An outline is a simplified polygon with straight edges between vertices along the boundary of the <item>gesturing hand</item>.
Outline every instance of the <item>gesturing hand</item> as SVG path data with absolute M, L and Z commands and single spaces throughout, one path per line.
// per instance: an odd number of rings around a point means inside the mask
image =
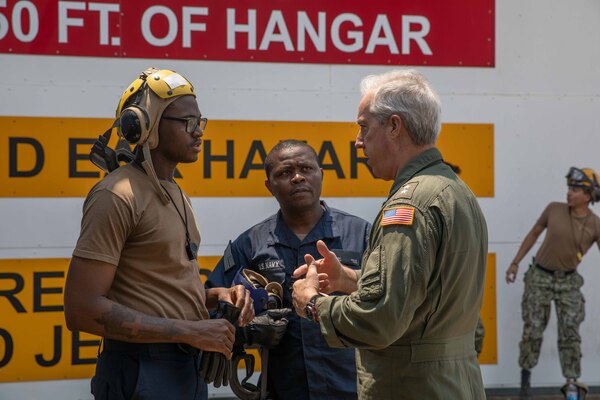
M 309 255 L 305 255 L 305 264 L 299 267 L 294 271 L 293 276 L 298 278 L 307 273 L 309 264 L 314 263 L 318 272 L 318 277 L 319 291 L 327 294 L 338 291 L 342 291 L 347 285 L 348 276 L 345 272 L 344 267 L 333 252 L 329 250 L 326 244 L 321 239 L 317 243 L 317 249 L 319 253 L 323 258 L 318 260 Z
M 305 278 L 297 280 L 293 285 L 292 294 L 294 307 L 297 314 L 302 317 L 306 317 L 304 310 L 306 305 L 314 295 L 318 294 L 319 282 L 319 277 L 315 260 L 311 255 L 307 254 L 304 258 L 308 266 Z

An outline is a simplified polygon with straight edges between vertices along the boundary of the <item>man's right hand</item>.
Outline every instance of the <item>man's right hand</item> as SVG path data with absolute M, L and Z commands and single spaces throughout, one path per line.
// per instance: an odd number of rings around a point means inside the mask
M 518 264 L 514 263 L 512 263 L 507 270 L 506 273 L 505 279 L 508 284 L 515 282 L 518 270 Z
M 329 294 L 333 292 L 342 292 L 348 294 L 356 290 L 357 279 L 356 272 L 350 268 L 343 266 L 333 251 L 329 250 L 326 244 L 321 239 L 317 243 L 317 250 L 323 258 L 318 260 L 313 261 L 317 268 L 319 279 L 319 292 Z M 304 264 L 296 269 L 293 273 L 293 278 L 299 278 L 306 274 L 308 270 L 308 264 Z
M 200 321 L 194 321 L 193 332 L 187 344 L 204 351 L 209 351 L 218 352 L 222 354 L 229 360 L 235 338 L 235 329 L 233 325 L 225 319 L 208 319 Z

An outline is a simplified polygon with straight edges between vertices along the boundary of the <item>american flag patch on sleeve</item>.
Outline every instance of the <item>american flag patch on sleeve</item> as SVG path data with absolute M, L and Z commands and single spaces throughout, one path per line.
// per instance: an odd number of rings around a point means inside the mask
M 384 209 L 381 222 L 380 224 L 381 226 L 397 224 L 406 225 L 412 225 L 413 221 L 415 208 L 413 207 L 402 206 L 400 207 L 396 207 Z

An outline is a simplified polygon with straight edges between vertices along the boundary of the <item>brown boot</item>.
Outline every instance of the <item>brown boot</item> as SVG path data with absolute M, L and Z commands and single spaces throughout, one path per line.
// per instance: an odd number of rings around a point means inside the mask
M 530 383 L 531 374 L 530 370 L 525 369 L 521 369 L 521 387 L 519 397 L 520 400 L 531 400 L 532 398 L 531 381 Z

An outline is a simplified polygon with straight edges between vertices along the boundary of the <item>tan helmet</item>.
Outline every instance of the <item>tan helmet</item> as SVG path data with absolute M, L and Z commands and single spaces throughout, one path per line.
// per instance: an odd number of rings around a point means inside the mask
M 119 121 L 118 128 L 118 134 L 132 144 L 147 144 L 149 149 L 155 149 L 159 143 L 158 126 L 162 115 L 167 106 L 181 96 L 188 95 L 196 96 L 193 85 L 183 76 L 174 71 L 163 69 L 149 68 L 130 84 L 121 97 L 116 113 L 116 117 Z

